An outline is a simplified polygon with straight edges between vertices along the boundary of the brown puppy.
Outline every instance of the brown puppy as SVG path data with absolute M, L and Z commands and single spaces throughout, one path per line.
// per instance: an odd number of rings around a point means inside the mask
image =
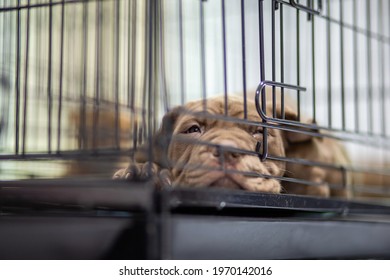
M 241 97 L 229 97 L 226 113 L 224 97 L 210 98 L 205 102 L 199 101 L 191 102 L 182 107 L 175 108 L 164 117 L 162 125 L 154 139 L 153 148 L 153 163 L 147 162 L 146 150 L 139 150 L 136 155 L 136 162 L 129 167 L 115 172 L 114 179 L 120 178 L 131 179 L 144 176 L 150 171 L 155 175 L 160 178 L 164 185 L 198 187 L 223 187 L 275 193 L 281 192 L 283 188 L 278 177 L 285 175 L 305 179 L 317 183 L 325 178 L 322 173 L 312 167 L 305 167 L 297 168 L 288 162 L 286 171 L 286 165 L 284 161 L 268 159 L 262 162 L 256 153 L 256 146 L 263 141 L 263 128 L 261 124 L 261 119 L 252 101 L 247 100 L 247 119 L 251 124 L 242 121 L 244 117 L 244 105 Z M 268 154 L 278 157 L 292 156 L 301 157 L 302 151 L 297 147 L 313 146 L 324 144 L 319 140 L 312 141 L 313 137 L 293 133 L 273 128 L 267 128 Z M 329 196 L 330 192 L 325 182 L 322 186 L 301 186 L 296 189 L 291 184 L 283 182 L 287 187 L 287 193 L 310 194 L 314 195 Z M 296 113 L 287 106 L 285 112 L 286 119 L 296 119 Z M 227 120 L 225 113 L 231 120 Z M 309 154 L 313 147 L 309 147 Z
M 155 158 L 152 170 L 158 174 L 160 169 L 169 170 L 170 180 L 173 186 L 209 187 L 218 186 L 229 188 L 239 188 L 254 191 L 262 191 L 276 193 L 281 191 L 280 181 L 267 176 L 283 176 L 285 169 L 285 162 L 268 160 L 262 163 L 255 153 L 257 142 L 262 140 L 263 127 L 259 126 L 252 126 L 232 121 L 227 121 L 222 117 L 218 119 L 211 116 L 224 116 L 225 106 L 223 97 L 208 99 L 206 103 L 200 101 L 191 102 L 182 107 L 178 107 L 174 109 L 164 117 L 162 127 L 156 136 L 153 150 Z M 137 175 L 142 177 L 150 164 L 146 163 L 145 153 L 141 151 L 135 156 L 138 164 L 119 170 L 113 178 L 132 178 Z M 285 156 L 282 132 L 276 129 L 268 129 L 269 152 L 279 156 Z M 235 97 L 229 97 L 227 116 L 241 121 L 244 117 L 244 105 L 242 99 Z M 254 122 L 262 122 L 256 110 L 254 102 L 248 101 L 247 106 L 247 120 Z M 160 143 L 164 136 L 171 137 L 169 143 Z M 206 112 L 212 117 L 208 118 L 203 114 L 195 115 L 204 112 L 204 103 L 206 107 Z M 252 153 L 241 153 L 240 150 Z

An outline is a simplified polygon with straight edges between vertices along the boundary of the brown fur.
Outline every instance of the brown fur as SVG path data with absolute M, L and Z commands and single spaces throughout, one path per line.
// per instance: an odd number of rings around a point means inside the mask
M 285 182 L 284 187 L 287 193 L 321 196 L 327 197 L 332 196 L 343 197 L 347 197 L 351 196 L 349 188 L 352 182 L 351 175 L 341 168 L 324 168 L 317 166 L 304 166 L 299 164 L 287 163 L 287 168 L 286 177 L 292 177 L 298 179 L 302 179 L 316 183 L 319 185 L 307 185 Z M 287 147 L 286 154 L 288 158 L 298 158 L 310 161 L 323 163 L 340 167 L 346 166 L 350 164 L 348 156 L 341 144 L 335 140 L 328 138 L 321 138 L 313 137 L 307 141 L 292 144 Z M 341 187 L 346 184 L 347 188 L 330 188 L 329 184 L 339 185 Z
M 128 149 L 132 147 L 133 130 L 137 128 L 138 123 L 136 117 L 128 112 L 122 110 L 116 118 L 114 108 L 100 108 L 97 112 L 90 107 L 86 107 L 84 115 L 77 109 L 70 110 L 69 117 L 72 139 L 77 144 L 73 143 L 80 151 L 84 150 L 87 153 L 93 153 L 94 150 L 99 151 L 106 149 L 118 149 L 117 144 L 123 149 Z M 87 158 L 76 158 L 68 163 L 65 176 L 70 177 L 74 177 L 91 175 L 105 178 L 124 163 L 128 161 L 128 157 L 124 155 L 120 157 L 113 157 L 108 161 L 99 160 Z M 117 122 L 117 127 L 114 126 Z

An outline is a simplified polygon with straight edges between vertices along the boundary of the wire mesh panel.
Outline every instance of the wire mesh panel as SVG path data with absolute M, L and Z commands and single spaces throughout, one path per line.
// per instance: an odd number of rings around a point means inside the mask
M 252 190 L 328 196 L 338 196 L 382 200 L 389 196 L 389 127 L 386 109 L 388 105 L 390 45 L 390 4 L 386 1 L 295 1 L 219 0 L 109 1 L 3 0 L 0 5 L 0 63 L 1 67 L 0 132 L 0 174 L 2 180 L 43 177 L 88 176 L 110 178 L 118 167 L 135 166 L 136 161 L 155 162 L 168 172 L 167 179 L 174 187 L 189 186 L 203 187 L 218 186 Z M 187 146 L 194 146 L 200 154 L 206 152 L 214 156 L 213 164 L 203 160 L 188 163 L 189 156 L 181 162 Z M 217 133 L 219 141 L 206 137 L 209 123 L 229 131 L 227 139 Z M 193 116 L 189 127 L 179 127 L 176 116 Z M 200 180 L 194 183 L 187 179 L 191 170 Z M 246 158 L 240 166 L 231 163 L 231 158 Z M 173 143 L 177 143 L 179 154 L 175 157 Z M 245 180 L 256 181 L 255 186 L 244 184 Z M 180 107 L 195 100 L 199 103 Z
M 389 19 L 390 8 L 387 1 L 176 1 L 161 1 L 163 38 L 161 47 L 163 68 L 162 79 L 164 92 L 168 93 L 169 100 L 162 100 L 171 107 L 182 105 L 191 100 L 202 99 L 205 108 L 210 112 L 207 102 L 214 96 L 222 96 L 223 109 L 218 111 L 219 117 L 205 115 L 231 123 L 244 123 L 253 127 L 261 127 L 262 136 L 255 148 L 247 149 L 240 147 L 235 153 L 258 155 L 263 163 L 272 162 L 284 163 L 284 174 L 280 177 L 267 173 L 258 176 L 274 177 L 281 182 L 281 192 L 320 195 L 345 195 L 345 190 L 356 198 L 372 198 L 389 197 L 388 144 L 389 130 L 386 111 L 389 101 L 388 95 L 389 83 L 387 77 L 390 71 L 388 63 L 390 50 Z M 289 142 L 284 153 L 274 152 L 271 129 L 277 129 L 284 135 L 296 132 L 295 140 Z M 234 119 L 229 118 L 232 103 L 238 103 L 230 96 L 238 96 L 243 107 L 241 114 Z M 249 102 L 255 102 L 257 119 L 247 118 L 250 111 Z M 206 140 L 200 144 L 230 150 L 225 145 Z M 225 163 L 218 166 L 224 173 L 234 172 L 238 170 L 224 170 Z M 195 145 L 200 142 L 196 139 L 179 141 L 192 141 Z M 222 156 L 219 161 L 227 161 Z M 189 114 L 194 114 L 191 107 Z
M 225 109 L 218 112 L 224 121 L 262 127 L 262 136 L 257 147 L 248 152 L 256 152 L 264 163 L 268 161 L 284 162 L 286 170 L 280 179 L 283 192 L 290 193 L 321 194 L 320 189 L 325 185 L 329 186 L 332 194 L 349 188 L 355 197 L 388 197 L 389 169 L 389 133 L 387 107 L 389 102 L 388 89 L 390 39 L 389 32 L 389 5 L 387 1 L 275 1 L 167 1 L 161 3 L 163 39 L 162 45 L 164 89 L 169 94 L 166 103 L 173 107 L 195 99 L 209 100 L 213 96 L 222 95 Z M 285 154 L 273 152 L 268 130 L 275 128 L 285 133 L 297 132 L 303 140 L 287 143 Z M 232 102 L 228 96 L 237 95 L 244 107 L 241 116 L 234 120 L 226 117 Z M 246 122 L 247 115 L 250 110 L 246 103 L 253 100 L 260 117 L 255 123 L 250 117 Z M 220 144 L 212 142 L 200 144 L 213 146 Z M 248 153 L 247 148 L 234 152 Z
M 0 204 L 2 241 L 0 258 L 159 258 L 385 258 L 389 255 L 390 172 L 389 153 L 390 122 L 386 110 L 389 105 L 390 73 L 390 2 L 383 0 L 295 0 L 1 0 L 0 5 Z M 85 247 L 85 239 L 80 226 L 93 236 Z M 22 234 L 32 230 L 34 238 L 30 241 Z M 72 232 L 77 221 L 83 222 Z
M 80 174 L 100 174 L 107 178 L 112 174 L 119 155 L 128 156 L 130 148 L 147 138 L 149 126 L 154 121 L 152 100 L 147 79 L 150 74 L 147 66 L 151 60 L 149 48 L 149 27 L 150 10 L 146 1 L 78 1 L 33 0 L 29 1 L 4 1 L 0 2 L 1 70 L 1 152 L 0 170 L 2 179 L 13 179 L 33 177 L 55 177 Z M 91 156 L 100 156 L 91 160 Z

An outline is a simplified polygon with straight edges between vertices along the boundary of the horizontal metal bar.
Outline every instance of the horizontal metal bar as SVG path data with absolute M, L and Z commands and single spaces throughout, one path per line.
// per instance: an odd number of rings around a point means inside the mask
M 155 188 L 151 182 L 133 182 L 131 188 L 129 188 L 129 183 L 124 181 L 93 179 L 66 179 L 44 180 L 33 179 L 35 180 L 7 181 L 0 181 L 0 208 L 7 207 L 21 207 L 47 209 L 91 210 L 98 209 L 121 211 L 126 211 L 139 209 L 150 210 L 154 202 L 153 195 Z
M 21 207 L 35 209 L 60 209 L 87 210 L 98 209 L 124 211 L 139 209 L 151 210 L 155 200 L 155 191 L 152 182 L 138 183 L 96 179 L 82 180 L 28 180 L 9 182 L 0 180 L 0 207 Z M 390 215 L 390 207 L 379 205 L 374 205 L 343 200 L 318 198 L 307 196 L 301 196 L 282 194 L 257 193 L 253 192 L 216 189 L 211 188 L 205 189 L 179 189 L 163 190 L 164 196 L 167 197 L 171 208 L 184 207 L 214 207 L 218 209 L 226 208 L 273 209 L 324 212 L 332 212 L 346 215 L 354 213 Z
M 114 148 L 110 149 L 104 148 L 100 148 L 95 150 L 90 149 L 80 150 L 64 150 L 57 153 L 26 153 L 22 155 L 10 154 L 6 154 L 0 155 L 0 160 L 50 160 L 54 159 L 75 160 L 87 158 L 91 158 L 111 156 L 125 156 L 135 152 L 133 149 L 125 150 L 121 150 Z
M 373 214 L 390 215 L 390 207 L 381 205 L 374 205 L 354 202 L 343 200 L 318 198 L 307 196 L 303 196 L 283 194 L 278 194 L 260 193 L 240 191 L 213 189 L 176 189 L 174 190 L 166 191 L 170 198 L 170 207 L 173 209 L 181 207 L 212 207 L 219 210 L 231 208 L 266 209 L 275 209 L 320 212 L 331 212 L 338 213 L 342 215 L 357 214 Z
M 0 13 L 3 12 L 16 11 L 20 10 L 29 9 L 39 8 L 55 6 L 65 4 L 73 4 L 89 2 L 90 3 L 95 2 L 110 1 L 108 0 L 66 0 L 64 1 L 60 1 L 48 3 L 41 3 L 25 5 L 15 6 L 4 7 L 0 7 Z

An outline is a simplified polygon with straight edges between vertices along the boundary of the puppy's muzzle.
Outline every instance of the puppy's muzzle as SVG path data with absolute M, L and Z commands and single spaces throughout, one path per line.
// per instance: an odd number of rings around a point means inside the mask
M 221 166 L 228 165 L 234 166 L 240 159 L 242 155 L 242 153 L 240 153 L 239 148 L 236 142 L 228 139 L 224 139 L 220 140 L 217 139 L 217 140 L 213 142 L 217 145 L 211 148 L 211 153 L 214 157 L 218 159 L 221 165 Z

